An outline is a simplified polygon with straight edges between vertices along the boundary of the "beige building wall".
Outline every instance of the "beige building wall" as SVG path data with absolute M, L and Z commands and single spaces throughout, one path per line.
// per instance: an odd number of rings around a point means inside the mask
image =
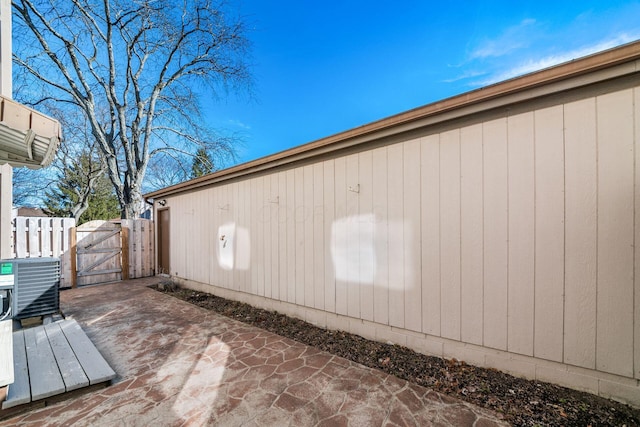
M 340 154 L 328 154 L 310 161 L 165 198 L 171 213 L 171 275 L 195 288 L 284 312 L 322 326 L 350 331 L 370 338 L 397 343 L 421 351 L 585 390 L 640 406 L 640 250 L 640 170 L 640 83 L 636 77 L 479 113 L 457 121 L 427 127 L 410 136 L 388 139 Z

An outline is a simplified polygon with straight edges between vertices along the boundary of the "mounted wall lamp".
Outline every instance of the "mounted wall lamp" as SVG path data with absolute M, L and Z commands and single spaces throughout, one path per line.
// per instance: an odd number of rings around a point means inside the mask
M 159 200 L 158 203 L 161 206 L 165 206 L 167 202 L 166 199 L 161 199 L 163 200 Z

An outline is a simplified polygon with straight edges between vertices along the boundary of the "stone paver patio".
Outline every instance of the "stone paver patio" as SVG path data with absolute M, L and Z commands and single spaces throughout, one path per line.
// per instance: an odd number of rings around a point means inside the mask
M 491 426 L 503 425 L 493 413 L 291 340 L 202 309 L 147 288 L 158 279 L 151 278 L 65 291 L 61 292 L 61 307 L 67 317 L 72 316 L 79 322 L 118 375 L 111 386 L 2 421 L 0 426 L 18 425 L 31 426 L 54 425 L 105 425 L 146 426 L 150 425 L 293 426 Z

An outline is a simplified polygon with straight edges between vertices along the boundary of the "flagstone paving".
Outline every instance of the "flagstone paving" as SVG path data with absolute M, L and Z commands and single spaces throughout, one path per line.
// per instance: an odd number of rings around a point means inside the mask
M 76 397 L 0 422 L 0 426 L 18 425 L 31 426 L 56 425 L 194 426 L 198 425 L 249 426 L 495 426 L 504 424 L 495 414 L 472 405 L 291 340 L 202 309 L 147 288 L 148 284 L 157 282 L 155 278 L 62 291 L 61 306 L 66 316 L 76 318 L 118 375 L 111 386 Z

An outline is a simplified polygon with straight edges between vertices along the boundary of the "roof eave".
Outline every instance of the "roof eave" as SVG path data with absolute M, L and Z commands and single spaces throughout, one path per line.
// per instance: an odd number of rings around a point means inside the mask
M 481 88 L 420 107 L 274 154 L 146 194 L 144 198 L 158 198 L 208 185 L 304 159 L 316 154 L 334 151 L 371 140 L 383 134 L 386 136 L 407 131 L 411 128 L 429 125 L 484 108 L 499 106 L 543 96 L 554 91 L 566 90 L 626 75 L 640 71 L 640 41 L 637 41 L 548 68 Z M 572 82 L 577 78 L 588 74 L 592 76 L 577 82 Z
M 61 139 L 61 127 L 58 121 L 10 99 L 0 96 L 0 164 L 8 163 L 14 167 L 25 166 L 31 168 L 39 168 L 47 166 L 52 162 Z

